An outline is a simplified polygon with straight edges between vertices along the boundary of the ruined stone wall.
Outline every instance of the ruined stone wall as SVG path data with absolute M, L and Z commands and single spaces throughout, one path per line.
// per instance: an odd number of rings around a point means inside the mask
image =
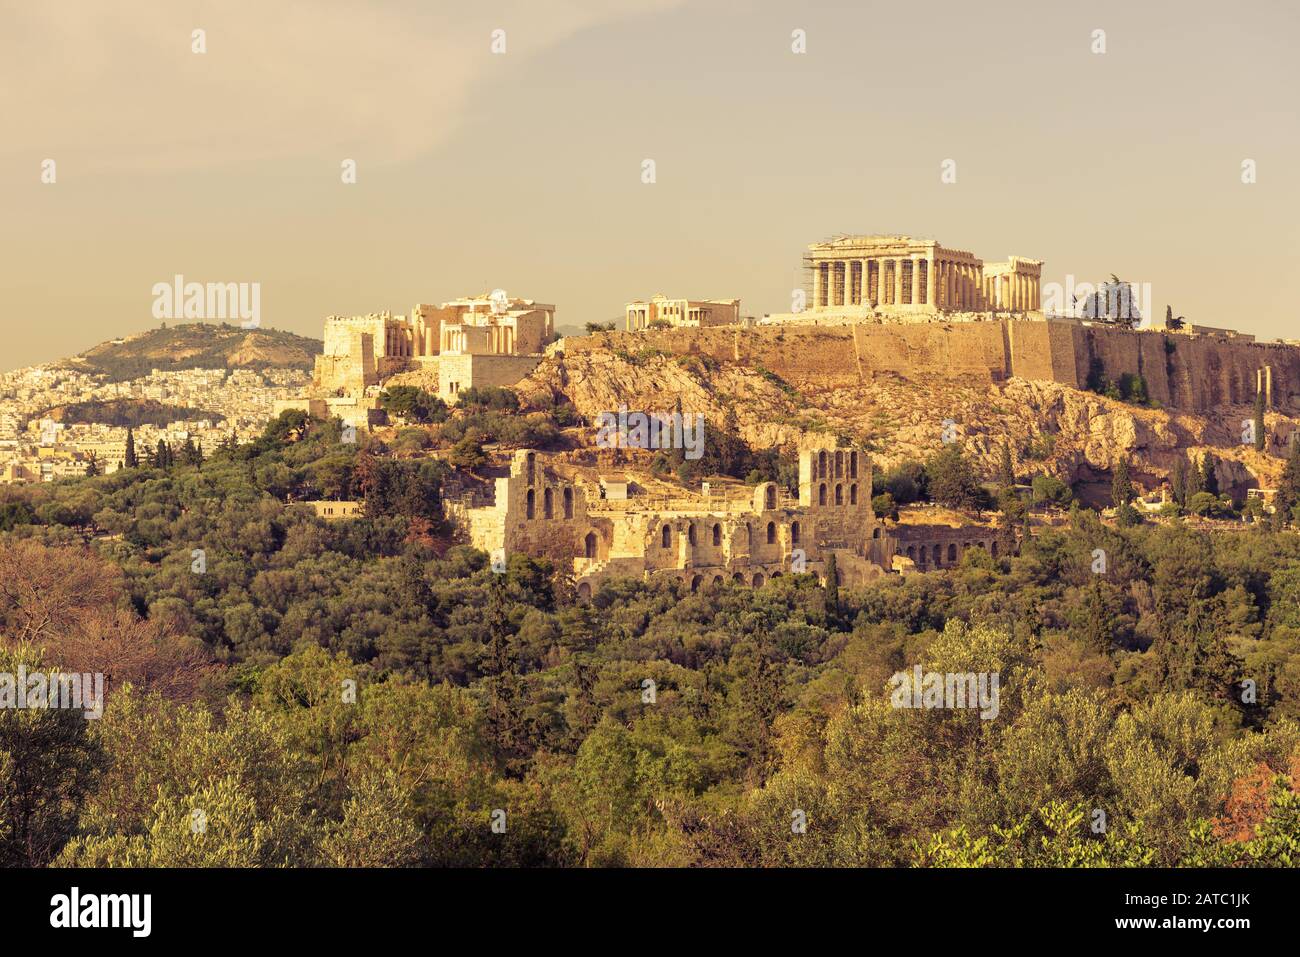
M 1063 321 L 997 320 L 960 323 L 759 326 L 755 328 L 721 328 L 650 330 L 639 333 L 613 333 L 563 340 L 567 352 L 658 349 L 673 354 L 695 354 L 774 372 L 793 383 L 810 380 L 827 387 L 849 387 L 881 373 L 913 378 L 980 375 L 996 382 L 1011 376 L 1056 382 L 1085 389 L 1095 359 L 1108 379 L 1116 381 L 1125 373 L 1143 375 L 1151 398 L 1160 405 L 1202 412 L 1228 404 L 1252 404 L 1258 368 L 1272 366 L 1273 407 L 1285 413 L 1300 414 L 1300 347 L 1152 331 L 1135 331 Z

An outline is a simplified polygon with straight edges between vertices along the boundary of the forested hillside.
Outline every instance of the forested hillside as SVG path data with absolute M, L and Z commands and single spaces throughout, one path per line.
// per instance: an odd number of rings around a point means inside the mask
M 497 574 L 484 554 L 456 543 L 441 519 L 441 490 L 450 466 L 430 457 L 341 442 L 338 426 L 285 414 L 253 445 L 221 449 L 200 465 L 132 469 L 67 483 L 0 490 L 0 672 L 48 665 L 109 676 L 104 718 L 88 722 L 78 711 L 0 709 L 0 861 L 6 864 L 147 865 L 1297 865 L 1300 848 L 1300 535 L 1259 524 L 1237 531 L 1198 532 L 1178 524 L 1111 528 L 1085 509 L 998 561 L 974 549 L 955 571 L 890 577 L 862 591 L 820 585 L 812 575 L 780 577 L 757 589 L 728 584 L 696 594 L 645 581 L 614 581 L 583 605 L 553 567 L 518 554 Z M 937 672 L 996 672 L 1001 676 L 998 714 L 893 707 L 890 676 L 918 665 Z M 300 499 L 364 497 L 363 519 L 326 524 Z

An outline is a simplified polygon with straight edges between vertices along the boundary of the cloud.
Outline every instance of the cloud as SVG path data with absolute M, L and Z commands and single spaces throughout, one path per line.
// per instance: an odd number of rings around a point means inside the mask
M 490 4 L 444 0 L 236 0 L 176 2 L 157 0 L 60 0 L 51 4 L 12 0 L 0 16 L 9 26 L 0 38 L 0 112 L 9 128 L 0 151 L 75 158 L 86 168 L 167 171 L 307 156 L 366 157 L 370 163 L 399 162 L 433 149 L 451 135 L 471 104 L 474 86 L 499 71 L 516 71 L 525 61 L 578 33 L 604 24 L 677 6 L 683 0 L 604 0 L 593 2 L 527 0 Z M 490 53 L 491 31 L 506 30 L 507 54 Z M 205 29 L 207 53 L 191 52 L 191 31 Z

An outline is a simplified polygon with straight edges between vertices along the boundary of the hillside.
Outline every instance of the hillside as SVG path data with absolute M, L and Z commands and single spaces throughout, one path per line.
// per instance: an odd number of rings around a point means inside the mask
M 753 448 L 793 447 L 816 433 L 844 436 L 871 450 L 879 466 L 887 469 L 908 460 L 923 460 L 940 447 L 946 419 L 980 470 L 988 477 L 995 475 L 1004 441 L 1009 443 L 1021 482 L 1037 474 L 1053 474 L 1072 484 L 1088 499 L 1108 499 L 1110 471 L 1123 455 L 1131 458 L 1136 483 L 1148 489 L 1159 488 L 1179 454 L 1214 453 L 1222 488 L 1243 496 L 1247 487 L 1274 487 L 1281 472 L 1286 439 L 1300 421 L 1271 412 L 1265 418 L 1272 445 L 1263 454 L 1240 442 L 1240 422 L 1253 414 L 1250 406 L 1223 406 L 1204 413 L 1141 407 L 1057 383 L 1014 378 L 994 383 L 978 376 L 922 377 L 876 374 L 850 384 L 839 378 L 789 375 L 786 380 L 766 370 L 698 355 L 670 356 L 656 349 L 571 352 L 549 356 L 516 390 L 531 403 L 544 404 L 546 396 L 567 398 L 585 417 L 620 409 L 669 412 L 678 396 L 683 411 L 706 413 L 706 423 L 728 421 Z
M 275 329 L 246 330 L 231 324 L 190 323 L 182 325 L 153 329 L 127 338 L 107 341 L 61 364 L 82 372 L 107 375 L 110 381 L 124 381 L 148 375 L 151 370 L 176 371 L 199 368 L 288 368 L 310 371 L 315 357 L 322 351 L 322 341 Z
M 223 421 L 225 417 L 221 413 L 162 403 L 151 399 L 118 399 L 105 401 L 92 400 L 53 407 L 37 418 L 48 418 L 68 425 L 99 423 L 117 427 L 137 428 L 146 424 L 162 427 L 173 421 L 192 421 L 206 419 L 215 422 Z

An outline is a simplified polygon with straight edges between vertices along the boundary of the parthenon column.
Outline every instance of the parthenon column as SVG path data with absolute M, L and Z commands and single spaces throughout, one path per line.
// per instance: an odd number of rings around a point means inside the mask
M 956 277 L 954 265 L 951 260 L 946 260 L 944 264 L 945 284 L 945 289 L 946 293 L 945 300 L 946 309 L 953 310 L 956 308 Z
M 822 272 L 822 264 L 819 262 L 814 262 L 812 270 L 813 278 L 812 307 L 816 308 L 820 307 L 823 287 Z
M 926 262 L 926 304 L 932 309 L 936 309 L 936 294 L 935 259 L 932 251 L 927 257 Z
M 914 305 L 920 305 L 922 301 L 920 269 L 920 257 L 914 253 L 911 257 L 912 283 L 911 292 L 911 303 Z
M 896 306 L 902 304 L 903 298 L 903 260 L 901 257 L 894 260 L 894 267 L 895 271 L 894 280 L 894 292 L 893 301 Z

